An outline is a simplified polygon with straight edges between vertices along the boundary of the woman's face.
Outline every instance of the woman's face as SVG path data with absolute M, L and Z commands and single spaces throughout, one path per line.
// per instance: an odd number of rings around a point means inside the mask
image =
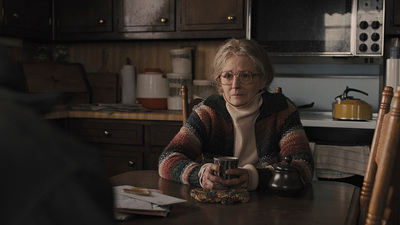
M 237 76 L 234 77 L 232 83 L 228 85 L 224 84 L 220 84 L 222 87 L 225 98 L 229 103 L 235 106 L 241 106 L 246 104 L 251 101 L 260 90 L 266 86 L 266 82 L 261 82 L 260 75 L 255 75 L 257 76 L 253 76 L 252 83 L 248 84 L 243 84 Z M 251 61 L 247 56 L 242 56 L 232 55 L 226 62 L 222 69 L 223 73 L 226 72 L 230 72 L 236 76 L 239 72 L 248 71 L 254 74 L 258 74 Z

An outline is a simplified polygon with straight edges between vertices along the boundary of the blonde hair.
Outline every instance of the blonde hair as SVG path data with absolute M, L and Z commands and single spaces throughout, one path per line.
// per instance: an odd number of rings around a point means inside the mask
M 255 68 L 260 75 L 261 81 L 267 83 L 263 90 L 267 91 L 273 79 L 274 75 L 273 69 L 267 53 L 258 43 L 252 40 L 242 39 L 236 39 L 232 38 L 224 42 L 219 48 L 216 54 L 212 63 L 212 73 L 210 77 L 218 86 L 221 90 L 221 86 L 219 82 L 218 78 L 222 72 L 222 69 L 228 59 L 233 55 L 243 56 L 247 56 L 252 62 Z

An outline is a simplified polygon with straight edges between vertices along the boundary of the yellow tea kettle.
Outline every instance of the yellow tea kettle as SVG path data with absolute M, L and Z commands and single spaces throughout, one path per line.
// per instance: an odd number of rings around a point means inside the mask
M 333 110 L 333 118 L 340 120 L 372 120 L 372 106 L 364 101 L 355 98 L 351 96 L 348 96 L 348 92 L 353 91 L 368 95 L 367 93 L 356 89 L 350 88 L 347 86 L 343 93 L 335 98 L 336 102 L 334 103 Z

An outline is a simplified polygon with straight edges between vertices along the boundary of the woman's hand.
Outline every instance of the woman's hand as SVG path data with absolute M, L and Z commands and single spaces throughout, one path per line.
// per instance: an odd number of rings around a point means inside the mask
M 244 188 L 246 189 L 248 187 L 249 177 L 248 171 L 244 169 L 238 168 L 240 169 L 231 169 L 226 171 L 226 174 L 231 175 L 235 175 L 239 177 L 237 178 L 236 178 L 225 180 L 220 177 L 214 175 L 213 171 L 218 171 L 219 169 L 218 165 L 214 164 L 209 164 L 206 168 L 200 182 L 203 188 L 212 189 L 221 189 L 236 188 L 234 187 L 240 188 Z
M 242 188 L 247 189 L 249 182 L 249 172 L 245 169 L 239 168 L 237 169 L 230 169 L 226 171 L 226 174 L 231 175 L 235 175 L 239 177 L 237 178 L 223 180 L 221 184 L 227 186 L 231 188 Z
M 214 171 L 218 171 L 219 169 L 219 167 L 215 164 L 208 164 L 204 172 L 200 182 L 202 187 L 208 189 L 227 189 L 229 188 L 220 184 L 223 182 L 223 179 L 220 177 L 214 175 Z

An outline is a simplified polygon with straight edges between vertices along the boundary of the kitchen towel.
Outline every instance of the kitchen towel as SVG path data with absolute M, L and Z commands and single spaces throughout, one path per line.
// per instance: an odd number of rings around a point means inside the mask
M 398 85 L 400 84 L 400 73 L 399 75 L 400 69 L 400 59 L 396 59 L 398 58 L 394 59 L 387 59 L 386 66 L 386 86 L 390 86 L 394 88 Z
M 124 65 L 121 71 L 122 86 L 121 101 L 124 104 L 135 104 L 136 102 L 136 86 L 135 71 L 135 67 L 131 65 Z
M 330 178 L 335 179 L 348 177 L 356 175 L 364 176 L 369 156 L 370 149 L 369 146 L 347 146 L 325 145 L 320 145 L 316 144 L 314 150 L 314 156 L 315 168 L 317 177 L 322 178 Z

